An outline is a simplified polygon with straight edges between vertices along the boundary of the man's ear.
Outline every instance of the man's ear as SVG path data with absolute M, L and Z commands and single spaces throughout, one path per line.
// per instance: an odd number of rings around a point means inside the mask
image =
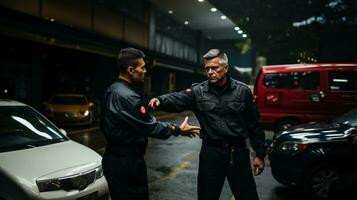
M 130 74 L 132 74 L 134 70 L 135 69 L 131 66 L 130 65 L 127 69 L 127 72 Z

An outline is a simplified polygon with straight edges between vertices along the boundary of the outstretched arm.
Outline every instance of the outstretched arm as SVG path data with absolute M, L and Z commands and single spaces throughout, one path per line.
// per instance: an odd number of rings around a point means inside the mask
M 159 96 L 159 97 L 151 99 L 148 106 L 154 109 L 158 109 L 169 112 L 181 112 L 185 110 L 191 110 L 193 106 L 195 100 L 194 95 L 192 89 L 188 89 L 180 92 L 176 92 Z

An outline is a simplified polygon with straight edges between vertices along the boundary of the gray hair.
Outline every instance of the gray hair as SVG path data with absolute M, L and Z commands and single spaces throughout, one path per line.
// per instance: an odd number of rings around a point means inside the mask
M 206 61 L 214 58 L 219 57 L 220 59 L 219 63 L 221 64 L 228 65 L 228 56 L 223 52 L 219 49 L 212 49 L 208 51 L 203 57 L 204 61 L 206 62 Z

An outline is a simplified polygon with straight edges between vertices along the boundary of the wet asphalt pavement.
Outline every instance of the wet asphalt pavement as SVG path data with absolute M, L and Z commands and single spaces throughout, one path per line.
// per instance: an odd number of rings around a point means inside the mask
M 150 200 L 193 200 L 197 199 L 196 189 L 199 151 L 201 146 L 201 141 L 198 137 L 194 138 L 182 137 L 171 137 L 167 140 L 149 139 L 149 143 L 145 157 L 147 163 L 150 194 Z M 299 200 L 306 199 L 301 192 L 295 189 L 284 186 L 280 184 L 272 177 L 269 162 L 266 158 L 266 166 L 264 172 L 259 176 L 255 177 L 258 193 L 260 200 Z M 63 127 L 67 132 L 69 137 L 74 140 L 91 148 L 100 154 L 104 152 L 106 143 L 97 125 L 87 127 Z M 160 120 L 173 122 L 179 125 L 187 113 L 175 114 L 164 114 L 160 113 L 156 115 Z M 230 200 L 234 199 L 230 191 L 227 181 L 226 180 L 221 195 L 220 200 Z M 194 116 L 191 115 L 189 121 L 190 124 L 199 125 Z M 272 138 L 272 132 L 266 132 L 267 139 Z

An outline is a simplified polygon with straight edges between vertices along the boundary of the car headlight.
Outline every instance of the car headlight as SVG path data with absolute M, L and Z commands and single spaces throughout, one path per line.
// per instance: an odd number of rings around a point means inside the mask
M 304 150 L 308 147 L 308 144 L 299 143 L 291 142 L 284 142 L 282 143 L 278 146 L 277 150 L 281 152 L 288 153 L 298 152 Z
M 88 116 L 90 112 L 88 111 L 90 110 L 84 110 L 79 113 L 83 116 Z
M 98 166 L 100 167 L 96 168 L 96 179 L 97 179 L 101 178 L 104 174 L 103 175 L 103 170 L 102 166 Z

